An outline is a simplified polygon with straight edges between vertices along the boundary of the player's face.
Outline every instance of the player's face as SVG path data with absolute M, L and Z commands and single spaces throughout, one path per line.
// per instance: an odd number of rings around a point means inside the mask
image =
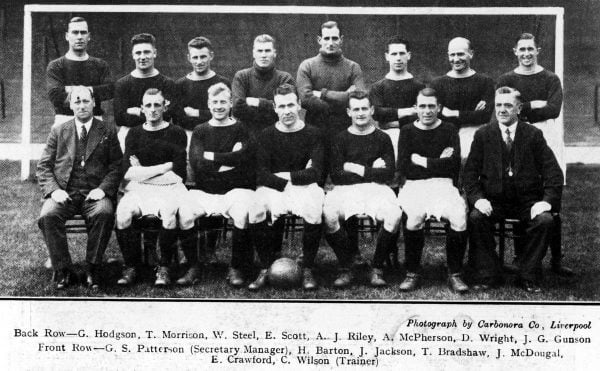
M 144 114 L 147 122 L 154 124 L 155 123 L 159 123 L 163 121 L 163 115 L 166 109 L 164 97 L 160 94 L 153 95 L 144 95 L 142 102 L 142 111 Z
M 255 42 L 253 48 L 253 57 L 256 64 L 260 67 L 269 67 L 274 64 L 276 56 L 276 51 L 272 42 Z
M 154 61 L 157 55 L 156 50 L 150 43 L 140 43 L 133 46 L 132 51 L 132 56 L 135 62 L 136 68 L 141 71 L 147 71 L 151 70 L 154 66 Z
M 453 40 L 448 47 L 448 56 L 451 67 L 455 72 L 461 72 L 470 68 L 470 62 L 473 56 L 472 52 L 469 48 L 468 43 L 462 40 L 458 41 Z
M 406 45 L 402 44 L 389 44 L 388 47 L 388 52 L 385 53 L 385 57 L 386 61 L 388 61 L 391 71 L 398 72 L 402 72 L 406 71 L 408 62 L 411 57 L 411 53 L 406 50 Z
M 341 52 L 343 38 L 340 34 L 340 30 L 336 27 L 332 28 L 323 28 L 321 31 L 321 36 L 318 37 L 318 41 L 320 45 L 320 51 L 325 54 L 332 55 Z
M 519 64 L 524 67 L 529 67 L 537 65 L 537 59 L 539 52 L 539 48 L 535 44 L 534 40 L 530 39 L 519 40 L 519 41 L 514 49 L 514 53 L 517 57 Z
M 93 110 L 95 103 L 93 99 L 89 90 L 85 88 L 74 89 L 71 93 L 70 102 L 70 107 L 73 112 L 78 119 L 83 122 L 86 122 L 93 117 Z
M 88 43 L 90 39 L 87 22 L 73 22 L 68 25 L 68 30 L 65 37 L 69 44 L 69 48 L 74 51 L 86 51 Z
M 517 121 L 522 105 L 518 101 L 513 94 L 498 94 L 495 98 L 495 112 L 498 122 L 504 125 L 509 126 L 513 123 Z
M 359 99 L 351 98 L 349 101 L 349 108 L 347 108 L 347 114 L 351 117 L 353 125 L 359 126 L 363 126 L 368 125 L 371 121 L 374 110 L 370 103 L 368 98 Z
M 299 117 L 300 106 L 298 101 L 298 97 L 294 93 L 290 93 L 285 95 L 274 95 L 274 109 L 278 116 L 279 120 L 283 125 L 288 126 L 292 126 L 298 121 Z
M 420 94 L 417 96 L 416 109 L 418 117 L 420 123 L 426 126 L 432 125 L 436 122 L 438 118 L 438 114 L 441 108 L 437 101 L 437 98 L 432 96 L 424 96 Z
M 210 111 L 212 116 L 215 120 L 220 121 L 224 120 L 229 117 L 230 109 L 231 111 L 232 105 L 231 95 L 228 91 L 223 91 L 215 95 L 209 95 L 208 100 L 208 107 Z
M 200 49 L 196 48 L 188 48 L 188 60 L 192 66 L 195 73 L 199 75 L 203 75 L 210 71 L 210 64 L 215 54 L 207 48 L 204 47 Z

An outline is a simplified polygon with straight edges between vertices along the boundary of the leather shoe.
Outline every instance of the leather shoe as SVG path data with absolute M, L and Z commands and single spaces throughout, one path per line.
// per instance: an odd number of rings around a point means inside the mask
M 159 266 L 156 275 L 156 279 L 154 285 L 157 286 L 161 287 L 165 287 L 171 284 L 170 274 L 169 269 L 167 266 Z
M 542 293 L 543 291 L 542 289 L 536 282 L 528 280 L 521 279 L 516 282 L 517 286 L 529 293 L 533 293 L 537 294 L 538 293 Z
M 383 278 L 383 272 L 382 270 L 377 268 L 373 268 L 371 271 L 370 276 L 370 285 L 374 287 L 382 287 L 387 285 L 387 283 Z
M 344 288 L 348 286 L 352 283 L 353 277 L 352 272 L 348 269 L 344 269 L 339 271 L 339 273 L 336 279 L 333 284 L 335 288 Z
M 460 273 L 453 273 L 448 276 L 448 283 L 451 289 L 455 292 L 461 294 L 465 293 L 469 291 L 469 286 L 464 283 L 466 282 L 463 281 Z
M 137 273 L 136 268 L 132 267 L 127 267 L 123 270 L 122 275 L 122 276 L 117 282 L 117 284 L 121 286 L 128 286 L 132 284 L 135 281 Z
M 471 289 L 475 291 L 486 291 L 491 289 L 496 288 L 502 285 L 504 281 L 502 278 L 488 278 L 475 283 L 471 285 Z
M 244 285 L 244 280 L 242 272 L 239 270 L 234 268 L 230 268 L 227 277 L 227 279 L 230 285 L 234 287 L 240 287 Z
M 95 266 L 95 265 L 91 265 L 86 268 L 85 273 L 85 282 L 88 288 L 95 290 L 99 288 L 98 267 Z
M 176 284 L 182 286 L 188 286 L 193 285 L 200 281 L 201 273 L 200 268 L 196 266 L 191 266 L 184 275 L 176 281 Z
M 64 289 L 70 285 L 72 280 L 72 272 L 68 269 L 61 269 L 63 270 L 58 270 L 54 272 L 55 287 L 58 291 Z
M 248 289 L 252 291 L 257 291 L 264 287 L 267 284 L 268 280 L 268 270 L 266 269 L 261 269 L 258 276 L 254 281 L 249 284 Z
M 303 281 L 302 283 L 303 289 L 308 290 L 315 290 L 318 286 L 313 274 L 312 270 L 309 268 L 304 268 L 303 273 Z
M 420 277 L 421 276 L 417 273 L 411 272 L 407 272 L 406 276 L 402 283 L 400 284 L 399 289 L 402 291 L 411 291 L 416 289 L 419 283 Z
M 574 271 L 570 268 L 563 265 L 559 262 L 555 263 L 551 263 L 551 271 L 556 274 L 563 277 L 571 277 L 575 275 Z

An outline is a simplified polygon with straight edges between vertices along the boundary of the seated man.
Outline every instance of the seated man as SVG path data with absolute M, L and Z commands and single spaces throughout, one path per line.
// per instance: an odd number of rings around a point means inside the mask
M 563 175 L 556 159 L 546 143 L 541 130 L 517 119 L 522 107 L 521 95 L 517 90 L 507 87 L 502 87 L 496 90 L 495 101 L 495 113 L 498 123 L 487 124 L 476 133 L 464 171 L 464 184 L 469 202 L 473 207 L 469 217 L 471 227 L 470 234 L 470 260 L 474 266 L 477 285 L 473 288 L 486 289 L 500 283 L 502 266 L 495 249 L 493 230 L 493 222 L 509 218 L 518 218 L 526 226 L 522 252 L 518 258 L 519 278 L 516 283 L 529 293 L 538 293 L 542 291 L 539 285 L 538 277 L 554 224 L 551 212 L 559 207 L 562 195 Z
M 200 217 L 220 215 L 233 220 L 231 265 L 228 276 L 229 283 L 235 287 L 241 287 L 244 283 L 244 271 L 248 269 L 254 259 L 248 227 L 248 211 L 254 197 L 254 172 L 247 159 L 249 137 L 245 127 L 229 116 L 232 108 L 231 90 L 223 83 L 218 83 L 208 88 L 208 105 L 212 118 L 194 129 L 191 140 L 189 161 L 195 176 L 195 189 L 189 191 L 180 204 L 179 215 L 179 222 L 182 233 L 182 248 L 190 265 L 186 274 L 176 282 L 182 285 L 190 285 L 199 279 L 200 273 L 197 252 L 197 235 L 193 229 L 195 220 Z
M 367 95 L 361 91 L 354 91 L 349 94 L 347 113 L 352 120 L 352 125 L 338 134 L 333 141 L 331 167 L 331 179 L 335 186 L 325 197 L 323 213 L 326 226 L 326 239 L 338 256 L 341 270 L 333 285 L 340 288 L 348 286 L 352 280 L 352 274 L 349 268 L 349 245 L 345 230 L 341 228 L 340 220 L 347 219 L 354 215 L 366 214 L 376 221 L 383 222 L 383 227 L 379 235 L 373 260 L 370 281 L 372 286 L 383 286 L 387 284 L 383 278 L 383 264 L 386 256 L 396 242 L 397 232 L 402 213 L 396 202 L 396 195 L 386 183 L 393 179 L 395 166 L 393 147 L 389 136 L 375 127 L 372 117 L 374 110 Z
M 122 156 L 115 130 L 101 121 L 93 118 L 94 98 L 91 89 L 81 86 L 71 88 L 68 99 L 75 118 L 52 127 L 43 153 L 37 167 L 36 175 L 45 199 L 38 223 L 48 248 L 52 265 L 55 270 L 56 289 L 62 289 L 70 284 L 72 273 L 70 269 L 71 262 L 65 230 L 65 222 L 75 214 L 80 214 L 84 216 L 88 232 L 86 256 L 86 283 L 93 288 L 98 287 L 97 268 L 101 261 L 112 231 L 114 220 L 114 207 L 118 186 L 121 179 L 121 166 Z
M 273 221 L 290 213 L 304 218 L 303 243 L 303 288 L 307 290 L 317 289 L 317 284 L 312 273 L 314 262 L 318 250 L 321 231 L 322 211 L 324 192 L 316 183 L 322 178 L 323 148 L 320 134 L 317 128 L 306 124 L 299 118 L 300 103 L 294 85 L 284 84 L 276 89 L 274 97 L 274 109 L 280 119 L 274 125 L 264 129 L 258 137 L 257 160 L 257 181 L 256 202 L 251 213 L 251 222 L 256 229 L 255 240 L 261 263 L 261 270 L 257 279 L 249 285 L 249 289 L 258 290 L 267 283 L 267 270 L 274 259 L 274 251 L 281 242 L 281 236 L 273 227 Z M 268 214 L 271 220 L 266 221 Z
M 442 106 L 438 102 L 436 90 L 427 87 L 418 93 L 416 105 L 418 120 L 401 128 L 399 144 L 399 166 L 401 175 L 406 179 L 406 183 L 399 193 L 398 202 L 407 217 L 404 233 L 405 247 L 405 261 L 407 274 L 399 289 L 406 291 L 417 288 L 421 268 L 420 261 L 424 244 L 423 225 L 430 216 L 449 221 L 450 229 L 447 236 L 446 247 L 449 286 L 455 291 L 461 293 L 468 291 L 468 287 L 461 278 L 463 257 L 466 249 L 467 237 L 466 227 L 467 207 L 457 188 L 453 184 L 453 180 L 457 179 L 460 168 L 460 147 L 458 131 L 453 124 L 437 119 Z
M 118 205 L 116 214 L 117 222 L 116 236 L 125 262 L 125 268 L 121 277 L 118 281 L 118 285 L 130 285 L 135 279 L 138 267 L 141 263 L 140 248 L 140 232 L 131 227 L 133 219 L 149 215 L 158 216 L 162 221 L 162 227 L 159 232 L 160 260 L 155 282 L 156 287 L 170 285 L 169 266 L 176 251 L 177 229 L 177 213 L 179 200 L 188 192 L 183 183 L 186 176 L 186 136 L 183 129 L 163 120 L 163 115 L 166 108 L 164 96 L 160 90 L 151 87 L 143 94 L 141 110 L 146 118 L 145 124 L 131 128 L 126 137 L 123 165 L 125 174 L 123 179 L 128 182 L 125 187 L 125 193 Z

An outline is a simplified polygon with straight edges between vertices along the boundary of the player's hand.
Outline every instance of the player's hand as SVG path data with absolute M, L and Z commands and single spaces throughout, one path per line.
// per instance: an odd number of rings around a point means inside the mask
M 414 107 L 411 107 L 407 108 L 402 108 L 398 109 L 397 114 L 399 119 L 404 117 L 409 116 L 416 115 L 416 110 Z
M 243 147 L 242 143 L 240 142 L 236 142 L 232 149 L 232 152 L 236 152 L 241 150 Z
M 57 189 L 51 193 L 51 198 L 56 202 L 60 204 L 62 204 L 66 202 L 66 201 L 70 201 L 71 199 L 67 192 L 61 189 Z
M 313 95 L 314 96 L 320 99 L 321 97 L 321 91 L 317 90 L 314 90 L 312 91 Z
M 486 102 L 484 100 L 480 100 L 482 101 L 479 101 L 475 108 L 475 111 L 484 110 L 486 106 Z
M 98 188 L 94 188 L 96 189 L 91 190 L 86 198 L 86 200 L 98 201 L 99 200 L 105 197 L 105 193 L 102 189 Z
M 187 105 L 184 109 L 186 116 L 191 117 L 199 117 L 199 110 L 188 106 Z
M 138 116 L 138 117 L 141 116 L 141 108 L 139 107 L 128 107 L 126 113 L 128 114 Z
M 309 160 L 306 165 L 305 168 L 307 168 L 307 169 L 311 167 L 312 167 L 312 159 L 309 159 Z
M 214 152 L 206 152 L 206 150 L 203 154 L 204 159 L 211 161 L 214 161 Z
M 531 109 L 540 109 L 546 107 L 547 103 L 547 101 L 543 100 L 532 100 L 534 101 L 530 101 L 530 105 Z
M 531 219 L 533 219 L 537 216 L 544 212 L 549 211 L 551 210 L 551 206 L 548 202 L 544 201 L 540 201 L 538 202 L 537 202 L 531 207 L 530 212 Z
M 279 173 L 275 173 L 274 175 L 280 178 L 290 181 L 291 179 L 291 177 L 290 172 L 277 172 Z
M 139 160 L 135 155 L 131 155 L 129 158 L 130 164 L 132 166 L 141 166 L 141 164 Z
M 475 202 L 474 207 L 480 211 L 483 214 L 487 216 L 491 216 L 492 210 L 493 210 L 490 202 L 486 199 L 480 199 Z
M 356 174 L 362 177 L 364 176 L 364 166 L 355 163 L 347 162 L 343 164 L 343 170 L 349 172 Z
M 381 158 L 378 158 L 373 162 L 372 167 L 375 168 L 385 168 L 386 166 L 386 165 L 385 161 Z
M 446 147 L 443 151 L 440 156 L 440 158 L 448 158 L 452 156 L 454 152 L 454 149 L 451 147 Z
M 246 104 L 249 106 L 258 107 L 259 105 L 259 98 L 251 97 L 247 97 L 246 100 Z
M 427 158 L 418 154 L 414 153 L 411 156 L 411 162 L 416 165 L 419 166 L 426 168 L 427 166 Z
M 356 90 L 356 86 L 355 85 L 351 85 L 346 91 L 348 93 Z
M 459 115 L 458 110 L 452 110 L 446 107 L 443 107 L 442 111 L 442 115 L 446 117 L 458 117 Z
M 223 172 L 228 171 L 234 169 L 234 167 L 233 167 L 222 165 L 218 170 L 218 172 Z

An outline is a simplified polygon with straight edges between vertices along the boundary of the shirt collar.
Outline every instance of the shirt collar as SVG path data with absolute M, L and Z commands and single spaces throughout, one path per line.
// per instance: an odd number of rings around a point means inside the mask
M 92 125 L 93 119 L 93 118 L 84 123 L 79 120 L 76 118 L 75 117 L 75 122 L 78 135 L 81 136 L 82 126 L 85 126 L 88 134 L 89 134 Z
M 501 132 L 502 136 L 506 134 L 506 130 L 508 129 L 512 138 L 514 138 L 515 132 L 516 132 L 517 124 L 518 121 L 515 121 L 514 123 L 509 126 L 503 125 L 505 124 L 497 123 L 499 124 L 499 128 Z

